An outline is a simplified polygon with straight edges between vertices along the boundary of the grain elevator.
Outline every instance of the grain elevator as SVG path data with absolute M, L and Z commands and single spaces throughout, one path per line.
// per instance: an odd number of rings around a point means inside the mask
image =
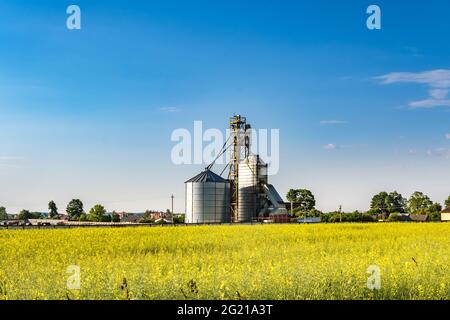
M 266 220 L 278 220 L 277 217 L 287 217 L 288 214 L 285 203 L 273 185 L 269 184 L 268 177 L 268 166 L 259 156 L 251 153 L 251 126 L 247 122 L 245 117 L 237 115 L 229 119 L 230 133 L 221 153 L 229 152 L 229 160 L 223 172 L 228 168 L 228 175 L 226 179 L 211 171 L 214 161 L 204 171 L 185 182 L 186 223 L 245 223 Z

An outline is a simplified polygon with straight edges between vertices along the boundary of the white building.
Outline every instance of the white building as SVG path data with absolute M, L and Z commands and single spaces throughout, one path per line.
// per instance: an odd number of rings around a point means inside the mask
M 441 212 L 441 221 L 446 222 L 450 222 L 450 207 L 446 209 Z

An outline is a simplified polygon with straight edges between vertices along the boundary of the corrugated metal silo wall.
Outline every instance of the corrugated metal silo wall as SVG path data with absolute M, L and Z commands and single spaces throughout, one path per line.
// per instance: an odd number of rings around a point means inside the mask
M 186 184 L 186 223 L 226 223 L 230 222 L 230 182 L 190 182 Z
M 257 205 L 256 202 L 257 180 L 257 174 L 256 176 L 257 168 L 256 163 L 248 161 L 243 161 L 239 166 L 239 170 L 238 177 L 239 181 L 238 202 L 238 222 L 250 222 L 256 215 L 256 209 Z

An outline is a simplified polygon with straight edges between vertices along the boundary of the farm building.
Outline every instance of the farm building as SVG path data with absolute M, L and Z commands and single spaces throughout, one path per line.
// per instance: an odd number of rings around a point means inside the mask
M 156 221 L 156 220 L 165 219 L 170 219 L 171 217 L 172 216 L 168 213 L 160 211 L 150 212 L 150 218 Z
M 64 221 L 63 220 L 53 219 L 28 219 L 24 222 L 27 223 L 31 224 L 29 225 L 37 226 L 46 225 L 50 226 L 59 225 L 63 225 L 64 223 Z
M 429 216 L 425 214 L 410 214 L 409 217 L 410 221 L 417 222 L 429 222 L 430 220 Z
M 307 218 L 301 218 L 297 219 L 298 224 L 299 223 L 308 224 L 320 223 L 321 222 L 321 218 L 319 217 L 311 217 Z
M 171 224 L 172 222 L 173 221 L 168 219 L 162 218 L 155 220 L 155 223 L 162 223 Z
M 450 222 L 450 207 L 447 208 L 441 212 L 441 221 Z
M 143 218 L 144 214 L 134 213 L 121 213 L 123 214 L 119 214 L 120 220 L 122 222 L 132 223 L 136 223 L 140 221 L 139 220 Z

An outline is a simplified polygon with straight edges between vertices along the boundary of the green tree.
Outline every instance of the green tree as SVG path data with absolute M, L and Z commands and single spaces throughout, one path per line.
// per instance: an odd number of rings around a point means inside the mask
M 441 204 L 437 203 L 434 203 L 421 213 L 426 214 L 427 214 L 431 221 L 441 221 L 441 214 L 442 208 Z
M 428 217 L 429 217 L 431 221 L 441 221 L 441 215 L 442 207 L 440 203 L 434 202 L 427 210 Z
M 153 223 L 154 221 L 154 219 L 152 217 L 152 212 L 150 210 L 146 210 L 143 216 L 139 221 L 139 223 Z
M 406 206 L 407 200 L 400 194 L 396 191 L 390 193 L 386 199 L 387 209 L 389 213 L 397 212 L 400 213 L 404 213 L 406 210 Z
M 370 207 L 371 211 L 377 214 L 382 214 L 385 219 L 386 216 L 389 212 L 389 204 L 391 201 L 387 192 L 381 192 L 377 194 L 372 198 Z
M 185 216 L 184 214 L 180 214 L 175 216 L 174 217 L 174 224 L 181 224 L 185 223 Z
M 304 218 L 306 214 L 306 217 L 321 217 L 323 213 L 321 211 L 314 208 L 310 210 L 306 211 L 299 207 L 293 210 L 293 215 L 297 217 L 302 217 Z
M 426 212 L 431 213 L 440 213 L 442 211 L 442 207 L 441 204 L 437 203 L 434 203 L 426 209 Z
M 405 220 L 398 214 L 400 213 L 395 212 L 393 213 L 391 213 L 388 218 L 387 221 L 392 222 L 397 222 Z
M 45 218 L 43 214 L 40 212 L 31 212 L 31 219 L 43 219 Z
M 89 210 L 89 219 L 90 221 L 101 222 L 107 222 L 108 220 L 111 221 L 111 217 L 108 216 L 107 217 L 105 208 L 102 205 L 98 204 Z
M 421 192 L 414 192 L 409 199 L 407 205 L 409 213 L 415 214 L 419 213 L 424 212 L 432 206 L 433 204 L 429 197 Z
M 450 195 L 446 201 L 445 199 L 445 207 L 448 208 L 450 207 Z
M 119 214 L 117 214 L 114 210 L 111 216 L 111 221 L 116 223 L 120 222 L 120 218 Z
M 315 198 L 311 191 L 306 189 L 293 189 L 289 190 L 286 197 L 287 197 L 288 201 L 292 202 L 296 204 L 296 208 L 295 213 L 301 215 L 299 214 L 303 215 L 311 211 L 316 208 L 315 207 L 316 203 Z
M 441 219 L 441 212 L 432 212 L 428 213 L 428 215 L 431 221 L 437 221 L 435 222 L 439 221 L 440 223 Z
M 7 212 L 5 207 L 0 207 L 0 220 L 8 220 L 8 217 Z
M 286 197 L 289 202 L 291 202 L 296 203 L 299 195 L 299 189 L 290 189 L 287 194 Z
M 322 214 L 321 219 L 322 222 L 329 223 L 338 223 L 342 221 L 343 222 L 375 222 L 373 215 L 366 213 L 362 213 L 357 211 L 348 213 L 337 211 L 339 212 L 334 212 L 326 213 Z
M 49 213 L 49 218 L 51 219 L 55 219 L 59 218 L 58 211 L 57 207 L 54 201 L 52 201 L 54 200 L 50 201 L 48 205 Z
M 72 199 L 67 206 L 66 211 L 69 216 L 70 219 L 74 220 L 78 220 L 83 212 L 84 212 L 83 207 L 83 203 L 78 199 Z
M 32 219 L 33 217 L 29 210 L 23 210 L 19 213 L 18 218 L 19 220 L 23 220 Z
M 387 216 L 392 213 L 404 213 L 406 210 L 406 206 L 407 200 L 400 194 L 396 191 L 389 193 L 385 192 L 381 192 L 372 197 L 370 211 L 373 214 L 379 214 L 383 215 L 383 219 L 386 219 Z

